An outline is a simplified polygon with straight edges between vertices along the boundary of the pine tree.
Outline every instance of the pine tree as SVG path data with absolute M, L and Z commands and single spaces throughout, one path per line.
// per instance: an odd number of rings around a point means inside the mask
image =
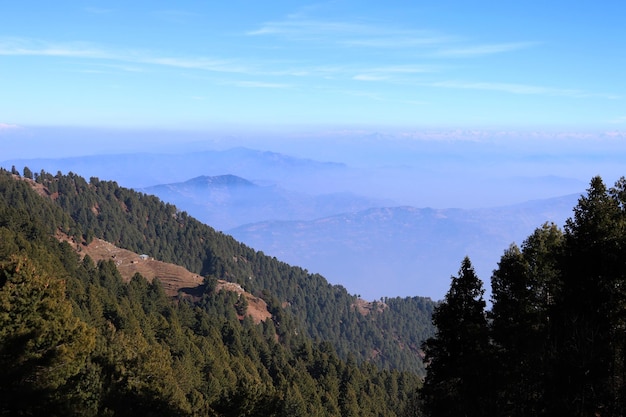
M 65 299 L 65 287 L 63 281 L 39 273 L 31 261 L 22 257 L 13 256 L 10 260 L 0 263 L 0 393 L 0 412 L 4 413 L 45 412 L 52 413 L 51 405 L 55 402 L 54 391 L 65 387 L 82 369 L 95 346 L 95 332 L 73 315 L 71 303 Z
M 437 329 L 436 335 L 425 342 L 423 346 L 426 355 L 427 375 L 421 391 L 424 411 L 427 416 L 485 416 L 492 415 L 493 403 L 491 396 L 491 381 L 487 371 L 491 354 L 483 293 L 482 283 L 476 275 L 468 257 L 462 261 L 458 277 L 452 277 L 451 286 L 442 303 L 436 307 L 433 316 L 433 322 Z
M 558 311 L 555 326 L 558 355 L 553 374 L 554 380 L 549 385 L 555 389 L 547 395 L 552 405 L 560 411 L 572 416 L 601 415 L 622 415 L 620 403 L 623 396 L 623 351 L 624 347 L 623 312 L 625 297 L 624 291 L 626 269 L 624 265 L 624 215 L 620 208 L 620 202 L 606 188 L 600 177 L 594 177 L 591 182 L 587 195 L 580 198 L 578 204 L 574 209 L 574 217 L 566 223 L 565 241 L 563 263 L 563 285 L 557 299 Z
M 561 231 L 554 225 L 546 224 L 534 232 L 524 243 L 521 250 L 514 244 L 503 255 L 492 277 L 492 286 L 491 335 L 496 350 L 495 385 L 497 389 L 498 411 L 500 415 L 513 416 L 539 416 L 544 408 L 545 376 L 549 371 L 549 365 L 553 357 L 550 340 L 550 322 L 554 294 L 560 283 L 560 276 L 557 265 L 563 239 Z

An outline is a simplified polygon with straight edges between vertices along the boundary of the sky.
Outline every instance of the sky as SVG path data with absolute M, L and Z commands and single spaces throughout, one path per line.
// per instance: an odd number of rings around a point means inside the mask
M 350 191 L 419 207 L 489 207 L 583 192 L 592 176 L 601 175 L 609 185 L 626 173 L 626 60 L 625 1 L 504 0 L 374 1 L 231 0 L 227 1 L 19 0 L 0 4 L 0 164 L 11 160 L 138 152 L 195 152 L 241 146 L 319 160 L 347 163 L 351 177 L 313 180 L 319 183 L 293 186 L 313 193 Z M 120 178 L 107 178 L 132 187 Z
M 21 1 L 5 2 L 0 8 L 0 130 L 39 127 L 150 129 L 176 131 L 253 131 L 283 129 L 295 132 L 310 129 L 498 129 L 591 132 L 622 131 L 626 126 L 626 33 L 623 28 L 626 4 L 620 1 L 444 1 L 432 2 L 386 1 L 176 1 Z

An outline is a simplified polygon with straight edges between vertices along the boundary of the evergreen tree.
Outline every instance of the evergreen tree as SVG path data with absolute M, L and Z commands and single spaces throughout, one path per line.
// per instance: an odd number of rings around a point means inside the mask
M 572 416 L 601 415 L 622 415 L 624 391 L 624 319 L 626 272 L 624 254 L 624 214 L 616 197 L 620 192 L 616 189 L 609 192 L 599 176 L 592 179 L 586 196 L 581 197 L 574 211 L 574 217 L 566 222 L 564 256 L 562 261 L 563 275 L 563 284 L 557 300 L 558 314 L 555 318 L 555 339 L 559 355 L 556 359 L 551 388 L 548 397 L 554 409 Z
M 73 314 L 71 303 L 65 299 L 65 287 L 62 281 L 39 273 L 34 265 L 28 259 L 15 256 L 8 260 L 0 263 L 0 393 L 0 414 L 43 413 L 47 410 L 50 415 L 54 415 L 53 410 L 60 408 L 53 393 L 57 390 L 66 391 L 71 389 L 67 385 L 72 383 L 71 378 L 80 373 L 95 345 L 95 332 Z
M 493 413 L 493 400 L 491 396 L 491 379 L 487 372 L 491 353 L 482 284 L 476 275 L 468 257 L 463 260 L 457 277 L 452 277 L 452 282 L 443 302 L 437 306 L 433 314 L 433 322 L 437 329 L 436 335 L 425 342 L 423 348 L 426 356 L 427 374 L 422 391 L 423 408 L 426 416 L 487 416 Z
M 492 276 L 492 285 L 491 336 L 496 349 L 495 386 L 497 390 L 497 406 L 499 415 L 514 416 L 536 416 L 541 414 L 545 407 L 544 400 L 546 376 L 553 357 L 550 341 L 550 319 L 554 295 L 560 281 L 557 264 L 563 239 L 561 231 L 554 225 L 545 224 L 542 228 L 537 229 L 524 243 L 521 250 L 514 244 L 505 252 Z
M 33 173 L 29 168 L 25 166 L 23 169 L 23 174 L 24 178 L 31 179 L 33 179 Z

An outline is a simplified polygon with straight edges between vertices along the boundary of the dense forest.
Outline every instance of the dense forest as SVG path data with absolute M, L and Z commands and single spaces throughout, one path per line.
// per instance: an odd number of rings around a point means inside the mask
M 513 245 L 505 251 L 491 278 L 491 310 L 485 311 L 483 283 L 475 274 L 469 259 L 463 260 L 458 276 L 454 277 L 445 299 L 435 310 L 433 317 L 438 332 L 424 344 L 428 373 L 421 393 L 424 415 L 430 416 L 624 416 L 626 412 L 626 179 L 621 179 L 611 188 L 607 188 L 600 177 L 592 179 L 586 195 L 581 197 L 563 231 L 550 223 L 539 228 L 519 246 Z
M 265 256 L 204 225 L 155 198 L 93 178 L 88 182 L 76 175 L 34 174 L 25 168 L 23 175 L 0 171 L 0 275 L 0 415 L 167 415 L 178 416 L 365 415 L 380 416 L 411 415 L 417 411 L 417 391 L 423 370 L 419 350 L 420 342 L 433 333 L 430 317 L 435 303 L 425 298 L 388 299 L 375 303 L 369 315 L 361 314 L 356 307 L 358 299 L 343 288 L 330 285 L 322 277 Z M 206 276 L 196 297 L 167 297 L 158 279 L 150 282 L 138 274 L 125 283 L 112 260 L 95 262 L 88 256 L 83 257 L 69 244 L 53 237 L 60 231 L 85 244 L 97 236 L 126 248 L 183 265 Z M 215 290 L 215 278 L 233 280 L 265 300 L 273 317 L 258 324 L 240 314 L 243 307 L 235 293 Z
M 491 309 L 487 309 L 484 287 L 469 258 L 464 258 L 445 298 L 439 304 L 425 298 L 386 298 L 367 305 L 367 315 L 358 307 L 361 300 L 319 276 L 256 252 L 153 197 L 92 177 L 89 182 L 76 175 L 0 171 L 0 366 L 0 415 L 173 416 L 460 416 L 625 416 L 626 404 L 626 178 L 607 188 L 600 177 L 595 177 L 562 230 L 552 223 L 539 227 L 520 245 L 507 247 L 491 277 Z M 85 245 L 97 237 L 134 251 L 184 266 L 206 277 L 194 296 L 167 297 L 158 278 L 150 282 L 138 274 L 125 282 L 111 260 L 95 261 L 55 237 L 60 231 Z M 216 290 L 216 279 L 226 279 L 265 299 L 272 318 L 256 324 L 241 312 L 245 309 L 236 293 Z
M 33 178 L 52 196 L 55 204 L 71 217 L 72 224 L 63 224 L 62 228 L 79 239 L 84 238 L 88 243 L 94 236 L 135 252 L 149 254 L 157 259 L 177 264 L 201 275 L 236 282 L 249 292 L 267 299 L 266 293 L 276 298 L 312 339 L 330 341 L 344 360 L 352 353 L 358 362 L 369 361 L 384 369 L 405 370 L 424 375 L 424 368 L 419 349 L 421 343 L 435 332 L 430 319 L 434 304 L 430 299 L 419 297 L 387 300 L 383 315 L 362 316 L 354 307 L 357 298 L 341 286 L 333 286 L 323 277 L 264 255 L 205 225 L 169 204 L 164 204 L 155 197 L 120 187 L 114 182 L 91 178 L 89 182 L 75 174 L 53 176 L 44 172 L 36 175 L 25 167 L 24 177 Z

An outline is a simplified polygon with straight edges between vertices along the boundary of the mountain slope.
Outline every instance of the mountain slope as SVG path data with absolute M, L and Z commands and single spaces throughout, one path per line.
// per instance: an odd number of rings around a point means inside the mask
M 293 315 L 267 293 L 273 318 L 257 324 L 242 315 L 249 307 L 237 292 L 218 290 L 213 279 L 207 279 L 194 299 L 186 296 L 168 297 L 159 279 L 150 282 L 137 273 L 125 282 L 115 263 L 129 254 L 106 245 L 103 253 L 110 249 L 116 257 L 94 263 L 90 256 L 80 258 L 75 249 L 90 250 L 78 237 L 91 234 L 63 211 L 59 205 L 66 197 L 79 199 L 91 213 L 105 218 L 112 213 L 103 201 L 93 201 L 81 191 L 81 181 L 76 177 L 56 179 L 64 184 L 55 191 L 16 178 L 0 170 L 0 365 L 0 415 L 13 415 L 146 417 L 257 416 L 327 416 L 364 414 L 392 416 L 409 415 L 414 409 L 419 377 L 413 373 L 381 370 L 374 366 L 341 360 L 330 342 L 313 342 L 297 324 Z M 118 199 L 125 191 L 113 188 L 111 203 L 129 213 L 131 200 Z M 60 230 L 75 239 L 75 247 L 54 237 Z M 101 248 L 103 243 L 94 238 L 90 242 Z M 110 218 L 105 224 L 112 228 L 115 224 Z M 148 210 L 144 213 L 154 216 L 156 212 Z M 74 189 L 64 188 L 72 182 Z
M 385 316 L 384 326 L 376 321 L 376 315 L 362 316 L 355 307 L 356 297 L 348 293 L 344 287 L 331 285 L 321 276 L 266 256 L 203 224 L 171 205 L 162 203 L 157 198 L 120 187 L 115 183 L 92 178 L 89 183 L 75 174 L 61 175 L 45 174 L 27 182 L 42 188 L 49 204 L 28 203 L 37 207 L 60 208 L 64 219 L 50 220 L 51 234 L 56 233 L 55 225 L 77 241 L 84 239 L 89 243 L 98 238 L 140 254 L 147 254 L 158 260 L 183 266 L 192 272 L 206 277 L 210 281 L 220 279 L 238 284 L 246 291 L 265 300 L 275 322 L 296 323 L 299 331 L 314 340 L 330 341 L 342 358 L 352 355 L 360 362 L 368 361 L 380 367 L 407 370 L 423 374 L 424 367 L 418 351 L 403 348 L 418 345 L 433 333 L 430 317 L 434 303 L 426 298 L 407 299 L 407 303 L 399 308 L 384 309 L 381 314 Z M 11 174 L 2 172 L 3 181 L 10 185 Z M 19 200 L 24 192 L 20 191 L 12 199 Z M 51 217 L 42 212 L 38 217 L 45 219 Z M 35 200 L 41 197 L 31 190 Z M 372 351 L 382 352 L 373 357 Z
M 56 235 L 60 241 L 67 242 L 78 251 L 81 257 L 88 256 L 95 262 L 110 261 L 114 262 L 117 269 L 125 282 L 130 282 L 135 275 L 139 274 L 151 283 L 155 278 L 159 280 L 166 295 L 174 297 L 180 294 L 190 294 L 197 295 L 202 293 L 205 279 L 199 275 L 195 274 L 180 266 L 156 260 L 145 254 L 138 254 L 118 247 L 95 237 L 91 243 L 82 242 L 77 244 L 75 240 L 60 232 Z M 218 279 L 215 283 L 215 291 L 223 290 L 234 292 L 240 297 L 245 297 L 247 306 L 246 315 L 251 317 L 256 324 L 271 318 L 266 302 L 260 298 L 244 291 L 239 285 Z

